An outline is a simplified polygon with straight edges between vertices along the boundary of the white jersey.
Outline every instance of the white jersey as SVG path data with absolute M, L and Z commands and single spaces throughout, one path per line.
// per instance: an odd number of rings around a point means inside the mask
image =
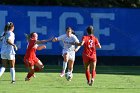
M 61 40 L 62 40 L 64 45 L 63 48 L 64 50 L 69 51 L 74 51 L 75 47 L 76 46 L 69 43 L 74 42 L 80 43 L 79 42 L 78 38 L 74 35 L 73 34 L 69 37 L 65 34 L 58 37 L 59 42 Z
M 14 47 L 6 42 L 7 40 L 8 39 L 12 41 L 10 42 L 14 44 L 15 36 L 15 34 L 11 31 L 7 31 L 6 34 L 3 39 L 2 42 L 1 54 L 15 54 Z

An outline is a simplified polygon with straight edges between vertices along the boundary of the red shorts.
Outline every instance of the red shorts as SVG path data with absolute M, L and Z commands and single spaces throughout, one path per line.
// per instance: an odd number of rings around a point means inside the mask
M 33 59 L 28 60 L 30 59 L 24 58 L 24 63 L 26 67 L 30 67 L 35 65 L 35 64 L 39 62 L 39 59 L 37 57 Z
M 96 62 L 97 60 L 96 55 L 92 56 L 94 57 L 90 57 L 88 56 L 83 54 L 82 57 L 83 58 L 83 62 L 87 63 L 88 62 Z

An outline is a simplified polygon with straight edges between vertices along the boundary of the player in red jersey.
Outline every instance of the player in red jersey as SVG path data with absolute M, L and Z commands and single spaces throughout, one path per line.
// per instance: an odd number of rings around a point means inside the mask
M 29 81 L 30 79 L 34 74 L 34 72 L 37 72 L 44 68 L 44 66 L 42 62 L 36 57 L 36 52 L 35 54 L 36 50 L 41 50 L 46 48 L 46 46 L 44 45 L 38 46 L 38 44 L 41 44 L 49 41 L 51 40 L 38 40 L 38 34 L 34 32 L 29 35 L 29 37 L 26 33 L 26 37 L 28 41 L 28 44 L 25 56 L 24 57 L 24 62 L 27 68 L 28 66 L 29 70 L 29 71 L 25 79 L 25 81 Z
M 87 34 L 88 34 L 87 36 L 83 36 L 82 40 L 83 41 L 79 43 L 75 43 L 76 45 L 81 46 L 82 46 L 83 44 L 84 48 L 82 56 L 85 69 L 85 72 L 88 85 L 92 86 L 93 83 L 96 75 L 96 64 L 97 60 L 96 55 L 96 48 L 101 48 L 101 46 L 98 40 L 94 35 L 94 30 L 93 26 L 89 26 L 87 29 Z M 90 66 L 91 68 L 91 77 L 90 74 Z

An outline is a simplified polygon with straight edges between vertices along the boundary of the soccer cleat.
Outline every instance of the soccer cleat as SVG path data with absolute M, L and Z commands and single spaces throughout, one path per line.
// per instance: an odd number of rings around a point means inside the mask
M 65 76 L 67 80 L 67 81 L 71 81 L 73 77 L 73 74 L 71 72 L 67 72 L 65 75 Z
M 89 86 L 92 86 L 94 82 L 94 79 L 91 79 L 91 83 L 90 81 Z
M 34 74 L 33 73 L 32 77 L 36 78 L 36 75 Z
M 70 76 L 69 78 L 68 74 L 65 74 L 65 76 L 67 80 L 67 81 L 71 81 Z
M 69 76 L 67 79 L 67 81 L 71 81 L 72 80 Z
M 26 77 L 25 80 L 25 81 L 29 81 L 30 79 Z
M 90 83 L 91 82 L 87 81 L 87 84 L 90 85 Z
M 61 72 L 60 77 L 62 77 L 66 74 L 62 71 L 62 74 Z
M 11 84 L 15 84 L 15 82 L 16 81 L 12 80 Z
M 71 79 L 67 79 L 67 81 L 71 81 Z

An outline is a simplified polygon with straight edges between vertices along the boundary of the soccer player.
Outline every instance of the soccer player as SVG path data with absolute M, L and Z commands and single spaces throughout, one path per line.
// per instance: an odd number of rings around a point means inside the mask
M 0 39 L 2 42 L 1 55 L 2 63 L 2 67 L 0 69 L 0 78 L 5 71 L 7 63 L 8 61 L 10 64 L 10 69 L 12 81 L 11 83 L 15 83 L 15 50 L 17 50 L 17 47 L 14 43 L 15 38 L 15 34 L 13 33 L 14 29 L 14 24 L 11 22 L 9 22 L 5 25 L 4 32 L 1 37 Z
M 43 63 L 36 57 L 36 50 L 41 50 L 46 48 L 46 46 L 44 45 L 38 46 L 38 44 L 42 44 L 47 42 L 51 40 L 38 40 L 38 34 L 34 32 L 33 32 L 28 36 L 27 34 L 26 37 L 28 41 L 28 44 L 25 56 L 24 57 L 24 62 L 26 67 L 28 67 L 29 71 L 25 79 L 25 81 L 29 81 L 34 74 L 34 72 L 36 72 L 41 71 L 44 67 Z
M 101 48 L 101 46 L 98 40 L 94 35 L 94 30 L 93 26 L 90 26 L 86 28 L 87 32 L 88 35 L 84 36 L 83 35 L 82 42 L 79 43 L 75 42 L 75 45 L 82 46 L 83 44 L 84 48 L 82 56 L 85 69 L 85 73 L 88 85 L 92 86 L 93 83 L 95 79 L 96 73 L 96 64 L 97 60 L 96 55 L 96 48 Z M 90 74 L 90 66 L 91 68 L 91 77 Z
M 77 52 L 79 50 L 80 46 L 79 46 L 75 48 L 75 45 L 71 45 L 70 43 L 72 42 L 76 42 L 79 43 L 79 41 L 77 37 L 73 34 L 72 35 L 73 31 L 71 27 L 67 27 L 69 28 L 66 28 L 66 34 L 60 35 L 59 37 L 55 37 L 53 40 L 53 42 L 59 41 L 63 41 L 64 46 L 63 47 L 62 55 L 64 59 L 63 64 L 62 73 L 61 71 L 60 77 L 62 77 L 66 74 L 65 73 L 67 66 L 67 62 L 68 64 L 68 73 L 71 74 L 72 74 L 74 62 L 75 60 L 75 52 Z

